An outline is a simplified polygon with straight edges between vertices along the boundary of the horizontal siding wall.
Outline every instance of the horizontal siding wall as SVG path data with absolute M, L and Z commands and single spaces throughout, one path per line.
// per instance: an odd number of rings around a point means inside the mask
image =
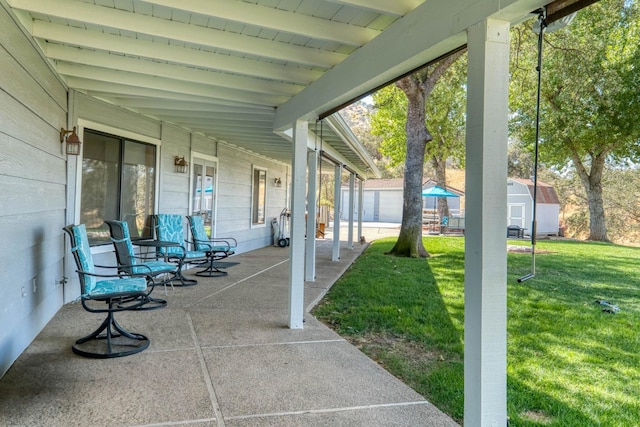
M 239 242 L 239 252 L 243 252 L 272 244 L 272 231 L 271 222 L 274 218 L 278 219 L 281 212 L 286 206 L 287 200 L 287 191 L 290 179 L 287 166 L 247 152 L 222 143 L 218 147 L 219 170 L 218 181 L 218 191 L 217 236 L 234 236 Z M 266 214 L 265 225 L 251 226 L 252 172 L 254 166 L 267 170 Z M 282 186 L 278 188 L 274 185 L 274 178 L 281 178 Z
M 191 157 L 192 151 L 217 157 L 219 174 L 218 189 L 217 234 L 235 237 L 239 242 L 238 253 L 272 244 L 271 220 L 278 217 L 288 200 L 289 172 L 288 166 L 176 126 L 134 113 L 80 93 L 74 93 L 73 107 L 68 106 L 67 90 L 64 84 L 14 22 L 13 18 L 0 4 L 0 145 L 0 234 L 4 242 L 0 247 L 0 273 L 7 279 L 1 284 L 0 317 L 0 375 L 4 373 L 64 303 L 75 296 L 77 279 L 71 270 L 68 256 L 62 227 L 66 225 L 67 219 L 78 215 L 73 209 L 75 197 L 76 185 L 67 185 L 67 175 L 74 177 L 73 171 L 82 159 L 67 158 L 59 141 L 59 130 L 71 123 L 95 124 L 99 127 L 113 129 L 113 134 L 139 135 L 161 141 L 159 152 L 159 213 L 189 214 L 189 174 L 175 173 L 174 158 L 178 156 Z M 267 170 L 266 225 L 251 226 L 251 201 L 252 169 L 254 165 Z M 71 280 L 65 287 L 56 283 L 65 275 Z M 274 186 L 274 178 L 280 178 L 283 184 L 279 189 Z M 98 260 L 112 256 L 107 252 L 96 255 Z
M 186 130 L 174 125 L 168 124 L 163 124 L 162 129 L 162 144 L 160 152 L 161 160 L 160 170 L 161 176 L 161 186 L 159 204 L 159 212 L 167 214 L 178 214 L 184 216 L 188 214 L 189 208 L 189 179 L 191 171 L 189 167 L 188 173 L 176 173 L 174 163 L 176 155 L 190 159 L 190 133 Z
M 12 17 L 0 5 L 0 114 L 0 235 L 2 239 L 0 246 L 0 293 L 0 377 L 5 372 L 60 308 L 63 302 L 63 287 L 56 283 L 63 277 L 64 239 L 62 228 L 65 224 L 66 212 L 66 159 L 59 141 L 59 131 L 67 122 L 67 89 L 51 70 L 35 48 L 16 25 Z
M 216 140 L 169 123 L 164 123 L 114 106 L 78 93 L 78 118 L 112 127 L 114 134 L 118 135 L 118 129 L 159 139 L 161 143 L 160 150 L 158 212 L 185 216 L 190 213 L 189 187 L 192 167 L 188 167 L 188 173 L 176 173 L 174 162 L 176 156 L 191 158 L 192 153 L 197 153 L 218 158 L 218 185 L 217 236 L 232 236 L 239 241 L 238 253 L 266 246 L 272 244 L 272 232 L 271 221 L 278 218 L 287 201 L 287 192 L 289 181 L 288 166 L 264 157 Z M 262 226 L 251 226 L 252 169 L 253 165 L 267 170 L 267 195 L 266 224 Z M 280 178 L 283 185 L 279 188 L 275 188 L 274 178 Z M 185 237 L 189 237 L 185 218 Z

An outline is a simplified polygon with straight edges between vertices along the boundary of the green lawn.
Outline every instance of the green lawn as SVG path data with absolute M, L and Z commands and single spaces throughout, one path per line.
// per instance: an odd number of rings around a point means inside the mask
M 561 241 L 537 241 L 536 278 L 517 284 L 517 278 L 530 272 L 531 254 L 508 253 L 508 412 L 512 426 L 640 426 L 640 249 L 607 244 Z M 455 237 L 429 237 L 423 240 L 432 257 L 425 260 L 400 258 L 384 255 L 392 246 L 395 239 L 376 240 L 339 281 L 313 313 L 459 422 L 463 416 L 464 239 Z M 615 314 L 604 313 L 595 300 L 607 300 L 621 309 Z M 512 244 L 527 245 L 522 242 L 508 242 Z

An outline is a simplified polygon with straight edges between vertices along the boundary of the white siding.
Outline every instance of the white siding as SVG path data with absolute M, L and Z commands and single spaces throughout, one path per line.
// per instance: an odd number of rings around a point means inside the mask
M 400 223 L 402 220 L 403 196 L 402 191 L 392 190 L 385 191 L 380 191 L 379 206 L 379 213 L 378 220 L 381 222 L 385 222 Z
M 1 286 L 0 317 L 0 377 L 5 372 L 63 304 L 63 288 L 54 282 L 63 277 L 64 238 L 62 228 L 65 224 L 66 158 L 62 153 L 59 137 L 59 128 L 66 125 L 67 99 L 66 88 L 50 69 L 4 9 L 0 8 L 0 129 L 0 224 L 0 275 L 3 279 Z
M 402 189 L 367 189 L 363 191 L 363 207 L 362 220 L 365 222 L 382 222 L 401 223 L 402 219 L 402 208 L 403 204 Z M 344 220 L 348 219 L 348 189 L 343 188 L 341 191 L 341 216 Z M 357 220 L 357 189 L 354 193 L 354 220 Z
M 537 216 L 537 234 L 557 235 L 559 230 L 559 205 L 555 204 L 538 204 L 536 216 Z
M 161 213 L 189 214 L 189 174 L 175 173 L 174 156 L 191 157 L 191 150 L 218 157 L 218 236 L 228 235 L 239 239 L 238 253 L 272 244 L 271 220 L 278 217 L 287 204 L 290 178 L 288 166 L 172 125 L 122 109 L 80 93 L 76 94 L 77 117 L 67 118 L 67 90 L 4 10 L 0 9 L 0 149 L 0 232 L 3 241 L 0 247 L 0 275 L 12 279 L 3 281 L 0 311 L 0 377 L 5 372 L 63 304 L 64 300 L 72 299 L 78 291 L 73 271 L 64 272 L 64 259 L 68 259 L 62 227 L 77 213 L 65 211 L 73 205 L 74 194 L 69 195 L 71 202 L 67 202 L 67 158 L 59 141 L 59 130 L 69 123 L 93 123 L 123 136 L 135 135 L 160 141 L 158 206 Z M 266 225 L 251 227 L 251 178 L 252 165 L 267 169 Z M 112 254 L 105 248 L 97 248 L 97 260 L 112 264 Z M 65 274 L 71 282 L 65 287 L 56 284 Z M 283 186 L 276 188 L 273 178 L 280 178 Z

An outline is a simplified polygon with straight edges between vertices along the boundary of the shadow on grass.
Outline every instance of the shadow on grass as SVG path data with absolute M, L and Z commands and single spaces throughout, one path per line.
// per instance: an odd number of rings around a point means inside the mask
M 537 246 L 548 252 L 536 256 L 536 277 L 520 284 L 515 280 L 531 268 L 531 254 L 508 253 L 508 405 L 513 426 L 636 425 L 640 415 L 637 397 L 640 392 L 640 343 L 635 326 L 640 323 L 640 304 L 637 297 L 640 272 L 637 261 L 640 249 L 604 244 L 563 241 L 540 241 Z M 433 256 L 427 260 L 398 258 L 384 255 L 395 239 L 376 241 L 333 288 L 327 297 L 314 313 L 442 410 L 459 422 L 463 419 L 464 238 L 425 238 L 425 247 Z M 614 315 L 603 312 L 595 299 L 603 299 L 619 306 L 621 311 Z
M 396 239 L 383 239 L 374 242 L 370 247 L 334 286 L 313 314 L 348 339 L 363 351 L 456 420 L 461 422 L 463 414 L 463 360 L 462 331 L 464 306 L 456 303 L 445 304 L 442 294 L 457 294 L 463 290 L 453 284 L 461 279 L 463 263 L 449 257 L 459 257 L 459 253 L 442 251 L 427 260 L 395 257 L 383 254 L 391 248 Z M 451 281 L 443 286 L 439 283 L 430 264 L 450 263 L 461 267 L 456 271 L 449 271 Z

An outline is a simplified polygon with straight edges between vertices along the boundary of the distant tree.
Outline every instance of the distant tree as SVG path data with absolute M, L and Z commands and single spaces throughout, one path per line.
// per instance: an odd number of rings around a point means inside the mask
M 603 200 L 605 211 L 607 212 L 606 223 L 608 234 L 612 240 L 618 243 L 640 242 L 640 201 L 638 197 L 638 190 L 640 186 L 640 169 L 638 165 L 619 164 L 617 165 L 607 165 L 603 174 Z M 589 211 L 588 202 L 577 174 L 572 168 L 561 172 L 550 170 L 542 170 L 539 175 L 541 180 L 553 185 L 560 199 L 561 221 L 566 227 L 567 237 L 586 238 L 589 234 Z
M 517 143 L 510 143 L 508 149 L 508 176 L 511 177 L 527 179 L 532 177 L 533 169 L 534 164 L 533 160 L 533 156 L 530 150 L 529 150 L 521 144 Z
M 436 181 L 444 187 L 446 180 L 446 161 L 454 153 L 461 153 L 465 150 L 460 146 L 464 129 L 464 83 L 466 79 L 466 63 L 453 66 L 465 52 L 460 51 L 443 59 L 437 63 L 424 68 L 396 82 L 395 86 L 390 86 L 373 95 L 376 110 L 372 118 L 372 132 L 382 137 L 381 152 L 392 159 L 392 163 L 398 164 L 404 161 L 403 214 L 400 233 L 397 241 L 390 254 L 413 257 L 424 257 L 429 256 L 422 242 L 422 189 L 425 154 L 436 171 Z M 433 132 L 427 128 L 427 120 L 430 128 Z
M 589 208 L 589 240 L 608 241 L 603 195 L 603 176 L 607 162 L 640 161 L 640 15 L 638 2 L 625 0 L 603 0 L 579 12 L 568 28 L 545 35 L 543 62 L 543 75 L 540 136 L 540 159 L 545 165 L 560 170 L 571 164 L 583 187 Z M 532 32 L 530 22 L 513 28 L 511 93 L 512 119 L 510 123 L 513 136 L 531 147 L 534 137 L 536 73 L 535 69 L 537 36 Z
M 379 149 L 382 141 L 381 137 L 372 133 L 371 128 L 371 117 L 374 109 L 373 105 L 362 100 L 360 100 L 343 109 L 340 113 L 348 124 L 354 134 L 362 144 L 378 168 L 383 178 L 398 178 L 402 177 L 403 169 L 403 164 L 399 164 L 395 162 L 387 155 L 381 153 Z
M 636 165 L 630 167 L 626 165 L 622 166 L 618 165 L 615 167 L 608 167 L 605 171 L 603 178 L 603 183 L 605 207 L 607 214 L 607 226 L 614 241 L 623 243 L 632 242 L 639 243 L 640 233 L 640 200 L 638 197 L 638 189 L 640 189 L 640 168 Z

